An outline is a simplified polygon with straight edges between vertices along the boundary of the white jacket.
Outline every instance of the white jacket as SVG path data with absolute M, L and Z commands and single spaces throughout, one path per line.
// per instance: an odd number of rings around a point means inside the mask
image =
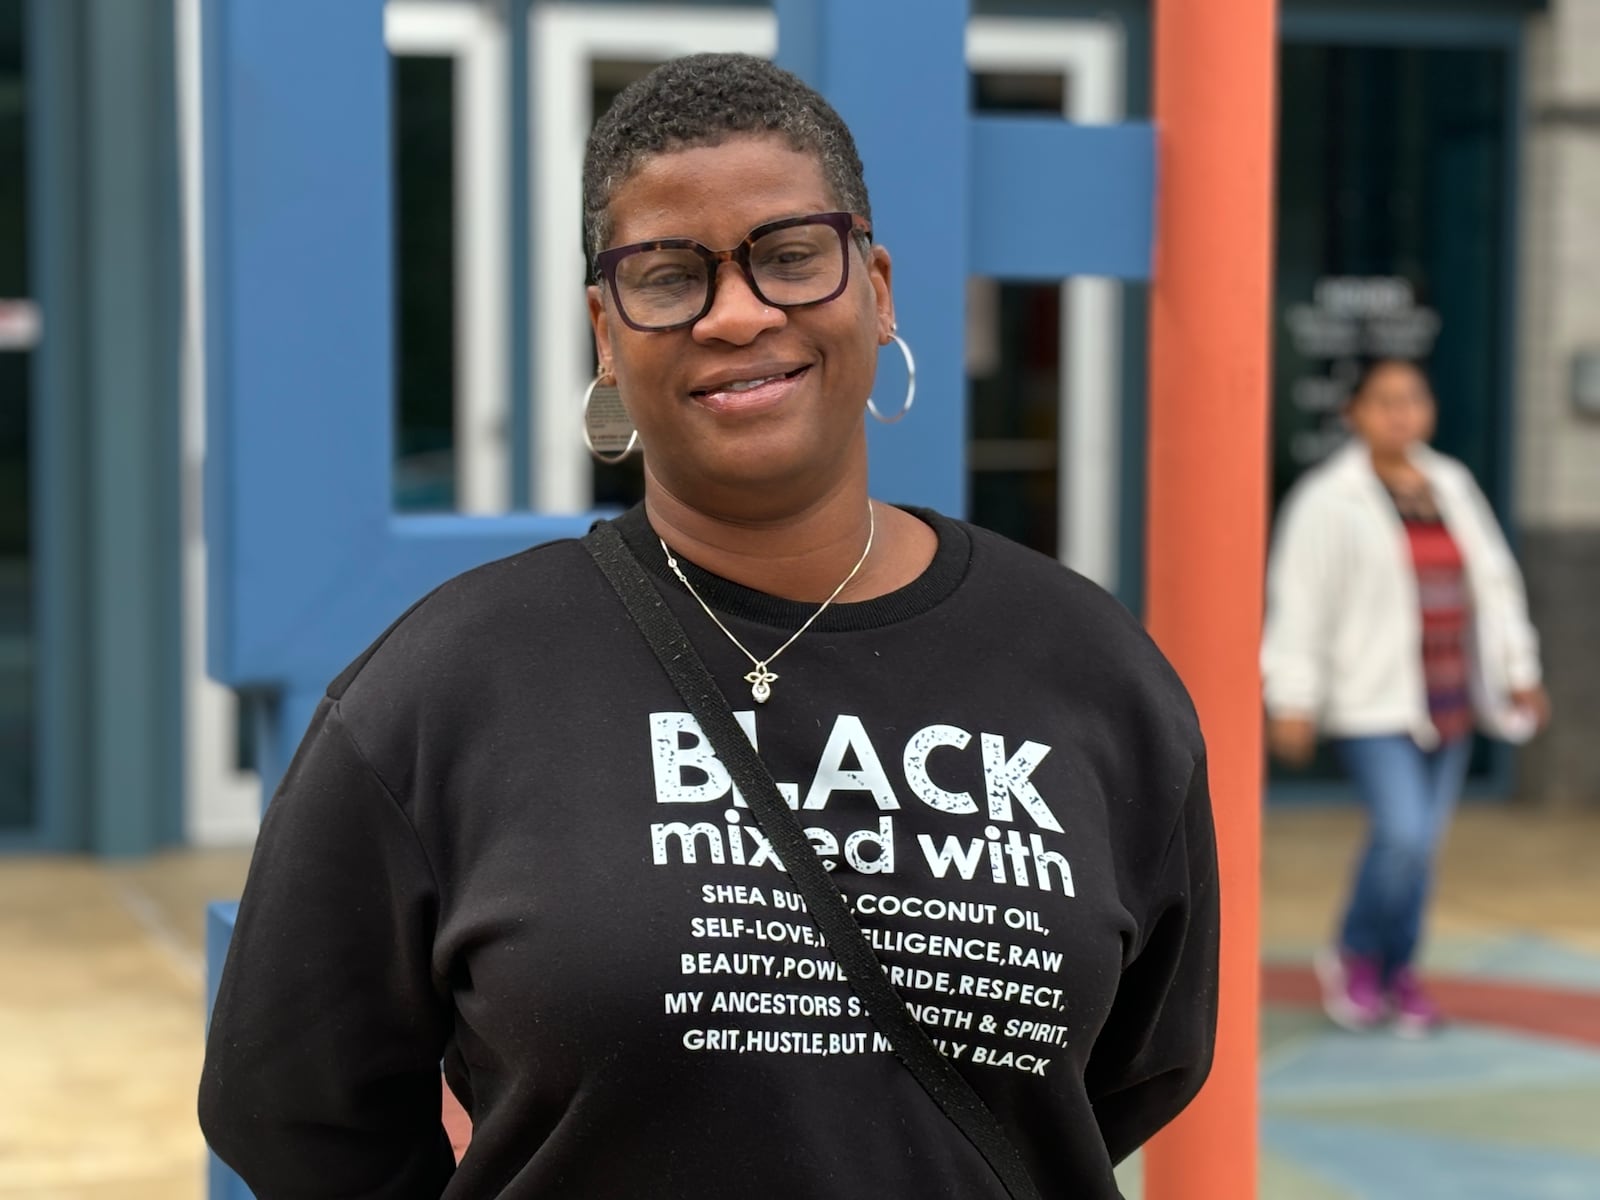
M 1267 616 L 1261 660 L 1269 715 L 1311 717 L 1333 737 L 1409 733 L 1423 746 L 1437 745 L 1438 735 L 1429 717 L 1422 662 L 1420 601 L 1408 537 L 1392 501 L 1373 468 L 1367 446 L 1357 438 L 1301 478 L 1286 498 L 1278 523 L 1268 570 Z M 1510 704 L 1511 690 L 1533 687 L 1541 681 L 1537 636 L 1529 621 L 1522 579 L 1492 511 L 1468 470 L 1460 462 L 1420 445 L 1409 456 L 1430 484 L 1436 505 L 1463 558 L 1472 611 L 1468 646 L 1471 694 L 1480 730 L 1505 740 L 1524 741 L 1534 732 L 1532 717 Z

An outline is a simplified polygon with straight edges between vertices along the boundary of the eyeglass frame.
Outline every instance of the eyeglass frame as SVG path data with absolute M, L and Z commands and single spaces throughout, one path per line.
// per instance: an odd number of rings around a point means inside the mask
M 734 247 L 716 252 L 689 238 L 670 238 L 634 243 L 601 251 L 595 257 L 596 275 L 608 284 L 619 318 L 631 329 L 644 333 L 670 332 L 689 327 L 703 319 L 714 307 L 721 264 L 728 262 L 736 263 L 749 289 L 763 304 L 786 311 L 828 303 L 843 293 L 850 278 L 850 240 L 859 235 L 870 245 L 872 238 L 871 222 L 859 215 L 844 210 L 786 218 L 756 226 Z M 837 287 L 831 293 L 817 299 L 796 303 L 778 303 L 765 296 L 755 278 L 750 262 L 750 254 L 754 244 L 762 238 L 781 229 L 814 224 L 828 225 L 838 234 L 843 252 L 841 276 Z M 617 266 L 624 259 L 636 253 L 666 249 L 687 250 L 696 254 L 708 267 L 706 294 L 702 308 L 690 318 L 665 326 L 641 325 L 630 318 L 620 295 L 616 279 Z

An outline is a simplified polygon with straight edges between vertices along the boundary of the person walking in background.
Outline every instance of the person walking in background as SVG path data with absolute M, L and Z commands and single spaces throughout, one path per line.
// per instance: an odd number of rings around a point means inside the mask
M 1436 404 L 1424 373 L 1409 360 L 1385 359 L 1369 365 L 1347 405 L 1352 441 L 1298 481 L 1284 502 L 1271 550 L 1262 663 L 1270 750 L 1290 766 L 1310 761 L 1319 731 L 1328 738 L 1368 813 L 1369 832 L 1335 946 L 1317 955 L 1316 968 L 1329 1018 L 1348 1029 L 1370 1030 L 1392 1016 L 1397 1033 L 1420 1037 L 1440 1025 L 1441 1012 L 1419 982 L 1415 967 L 1435 857 L 1466 775 L 1474 728 L 1504 740 L 1525 741 L 1549 720 L 1549 706 L 1519 570 L 1486 499 L 1465 466 L 1427 446 L 1435 428 Z

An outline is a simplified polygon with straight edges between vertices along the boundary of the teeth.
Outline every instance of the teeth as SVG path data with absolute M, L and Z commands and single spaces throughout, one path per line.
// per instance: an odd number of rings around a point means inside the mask
M 734 392 L 740 392 L 752 389 L 783 377 L 782 375 L 774 375 L 760 379 L 740 381 L 728 384 L 719 390 Z

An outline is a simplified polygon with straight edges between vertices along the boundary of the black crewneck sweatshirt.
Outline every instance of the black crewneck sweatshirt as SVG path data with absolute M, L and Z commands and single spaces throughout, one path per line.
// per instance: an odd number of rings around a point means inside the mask
M 694 1197 L 702 1200 L 1004 1197 L 1003 1188 L 874 1031 L 701 733 L 583 547 L 565 540 L 469 571 L 420 601 L 333 682 L 263 822 L 208 1038 L 199 1108 L 207 1139 L 263 1200 L 311 1197 Z M 1184 1106 L 1209 1069 L 1216 1011 L 1216 866 L 1202 740 L 1183 686 L 1129 613 L 1097 588 L 1054 562 L 969 525 L 915 509 L 939 534 L 936 559 L 910 586 L 862 603 L 836 603 L 777 660 L 771 702 L 755 705 L 742 677 L 751 665 L 672 576 L 641 507 L 617 523 L 717 679 L 918 1017 L 1015 1138 L 1043 1196 L 1117 1197 L 1111 1168 Z M 769 654 L 815 610 L 711 575 L 679 559 L 697 590 L 755 655 Z M 458 1167 L 439 1125 L 440 1065 L 474 1121 L 473 1141 Z

